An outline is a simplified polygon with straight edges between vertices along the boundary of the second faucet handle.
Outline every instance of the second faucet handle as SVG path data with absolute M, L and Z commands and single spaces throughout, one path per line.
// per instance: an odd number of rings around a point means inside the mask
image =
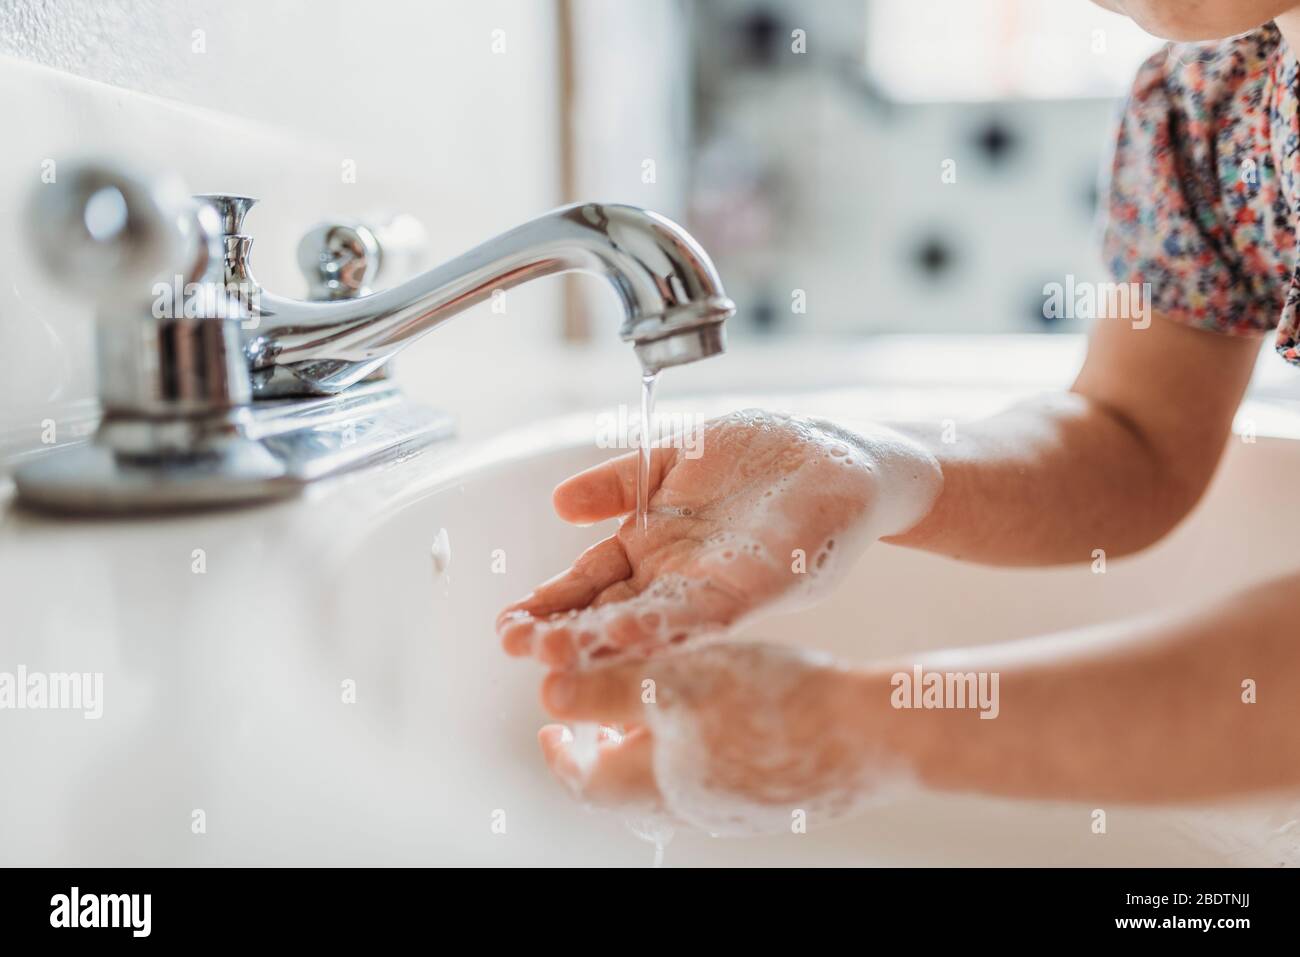
M 370 294 L 381 277 L 388 286 L 401 281 L 423 268 L 428 256 L 428 234 L 415 217 L 404 214 L 380 219 L 373 223 L 342 219 L 317 223 L 305 233 L 298 245 L 298 264 L 308 284 L 308 298 L 317 301 L 355 298 Z

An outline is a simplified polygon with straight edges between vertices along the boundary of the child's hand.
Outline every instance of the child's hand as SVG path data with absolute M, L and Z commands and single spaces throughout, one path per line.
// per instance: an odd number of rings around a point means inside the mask
M 747 410 L 708 422 L 693 449 L 656 447 L 651 457 L 651 499 L 648 529 L 643 532 L 629 514 L 616 534 L 589 549 L 567 570 L 500 614 L 497 626 L 509 654 L 534 655 L 550 667 L 566 667 L 628 651 L 643 653 L 733 625 L 742 617 L 779 599 L 810 591 L 877 537 L 902 531 L 920 519 L 938 491 L 938 467 L 923 449 L 884 428 L 864 437 L 822 421 Z M 554 505 L 561 518 L 588 524 L 631 512 L 635 509 L 637 456 L 634 452 L 569 478 L 555 490 Z
M 542 701 L 556 719 L 624 725 L 627 734 L 606 731 L 591 756 L 575 753 L 573 737 L 564 725 L 547 725 L 538 735 L 550 769 L 582 800 L 631 813 L 664 814 L 714 833 L 787 832 L 800 811 L 811 825 L 839 816 L 881 797 L 883 787 L 906 778 L 893 772 L 876 743 L 872 716 L 888 710 L 889 689 L 883 682 L 875 691 L 861 675 L 791 649 L 762 645 L 721 643 L 687 652 L 586 670 L 553 672 L 543 684 Z

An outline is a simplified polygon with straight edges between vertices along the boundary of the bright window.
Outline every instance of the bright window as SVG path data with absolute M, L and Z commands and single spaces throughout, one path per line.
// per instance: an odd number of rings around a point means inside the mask
M 1160 42 L 1120 15 L 1111 13 L 1085 0 L 867 0 L 867 69 L 875 85 L 889 98 L 904 101 L 947 101 L 1120 96 L 1126 92 L 1140 63 L 1160 46 Z

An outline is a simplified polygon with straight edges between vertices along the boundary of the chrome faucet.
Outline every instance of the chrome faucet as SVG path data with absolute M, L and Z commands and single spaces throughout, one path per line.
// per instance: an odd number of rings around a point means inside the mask
M 316 478 L 377 460 L 451 434 L 449 418 L 407 400 L 383 371 L 395 354 L 457 314 L 497 293 L 540 277 L 577 270 L 605 279 L 622 309 L 621 333 L 647 373 L 717 355 L 725 350 L 724 322 L 734 310 L 707 255 L 683 228 L 656 213 L 624 205 L 578 204 L 550 212 L 393 287 L 371 292 L 389 255 L 381 231 L 353 222 L 322 223 L 308 231 L 297 250 L 312 299 L 294 300 L 262 290 L 250 266 L 252 239 L 241 230 L 254 199 L 210 194 L 190 198 L 174 179 L 148 179 L 99 165 L 61 171 L 60 184 L 39 187 L 31 209 L 37 251 L 50 275 L 95 300 L 102 421 L 94 438 L 84 446 L 48 453 L 14 474 L 20 498 L 39 507 L 83 511 L 159 509 L 249 501 L 290 494 Z
M 647 372 L 700 359 L 724 351 L 723 321 L 734 311 L 706 254 L 680 226 L 654 213 L 628 206 L 584 204 L 559 209 L 507 232 L 401 285 L 361 298 L 324 303 L 292 300 L 264 292 L 260 299 L 260 321 L 246 348 L 255 396 L 337 393 L 358 382 L 402 349 L 462 311 L 502 291 L 537 278 L 569 271 L 589 272 L 606 280 L 618 299 L 624 320 L 619 335 L 631 344 Z M 228 253 L 228 266 L 234 275 L 246 275 L 246 263 Z M 227 236 L 227 250 L 247 247 Z

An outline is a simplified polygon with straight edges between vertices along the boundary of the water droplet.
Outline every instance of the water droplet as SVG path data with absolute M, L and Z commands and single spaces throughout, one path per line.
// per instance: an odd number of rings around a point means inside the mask
M 451 558 L 451 552 L 448 531 L 444 528 L 440 528 L 431 547 L 431 555 L 436 575 L 444 575 L 447 571 Z

